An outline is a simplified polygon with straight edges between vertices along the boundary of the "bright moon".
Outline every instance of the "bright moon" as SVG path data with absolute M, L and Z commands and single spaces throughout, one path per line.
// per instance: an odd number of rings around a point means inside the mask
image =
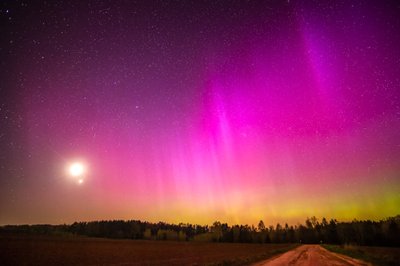
M 82 175 L 85 171 L 85 167 L 82 163 L 76 162 L 72 164 L 71 165 L 69 168 L 69 172 L 72 176 L 77 177 Z

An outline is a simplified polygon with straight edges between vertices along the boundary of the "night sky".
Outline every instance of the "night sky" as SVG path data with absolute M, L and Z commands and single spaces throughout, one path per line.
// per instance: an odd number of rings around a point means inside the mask
M 342 220 L 363 219 L 379 219 L 400 214 L 400 1 L 200 1 L 144 1 L 5 1 L 1 1 L 0 12 L 0 224 L 29 223 L 62 223 L 106 219 L 123 219 L 210 224 L 214 221 L 255 224 L 262 218 L 267 225 L 278 222 L 297 223 L 312 215 Z M 79 162 L 84 171 L 72 177 L 70 165 Z

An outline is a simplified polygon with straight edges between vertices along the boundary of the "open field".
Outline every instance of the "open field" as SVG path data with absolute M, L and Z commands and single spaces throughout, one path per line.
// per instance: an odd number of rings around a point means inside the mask
M 400 248 L 382 247 L 353 246 L 324 245 L 322 246 L 330 251 L 342 254 L 365 261 L 372 263 L 373 265 L 382 266 L 396 266 L 400 265 Z
M 125 265 L 243 265 L 262 260 L 296 247 L 296 245 L 286 244 L 243 244 L 221 243 L 179 242 L 135 240 L 118 240 L 76 237 L 67 238 L 51 236 L 30 236 L 0 235 L 0 257 L 1 265 Z

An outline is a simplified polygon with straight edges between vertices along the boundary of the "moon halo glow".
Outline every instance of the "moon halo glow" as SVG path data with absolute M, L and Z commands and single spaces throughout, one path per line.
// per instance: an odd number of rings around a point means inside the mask
M 69 165 L 68 170 L 69 175 L 73 178 L 75 179 L 78 184 L 83 184 L 84 180 L 84 175 L 86 172 L 86 166 L 81 162 L 73 162 L 73 163 Z

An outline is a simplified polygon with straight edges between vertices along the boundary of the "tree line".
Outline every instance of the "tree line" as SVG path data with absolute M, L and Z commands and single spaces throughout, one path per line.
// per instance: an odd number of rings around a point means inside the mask
M 293 226 L 278 224 L 266 227 L 262 219 L 257 226 L 241 225 L 234 225 L 230 226 L 226 223 L 215 222 L 210 226 L 187 224 L 170 224 L 162 222 L 154 223 L 132 220 L 125 221 L 121 220 L 78 222 L 68 225 L 8 225 L 0 227 L 0 233 L 17 233 L 55 235 L 81 235 L 93 237 L 99 237 L 125 239 L 167 240 L 184 241 L 223 242 L 248 243 L 310 243 L 348 244 L 378 246 L 400 246 L 400 215 L 378 221 L 362 220 L 364 221 L 354 220 L 350 222 L 339 222 L 334 219 L 328 220 L 323 217 L 320 221 L 315 217 L 307 218 L 304 224 L 300 224 Z

